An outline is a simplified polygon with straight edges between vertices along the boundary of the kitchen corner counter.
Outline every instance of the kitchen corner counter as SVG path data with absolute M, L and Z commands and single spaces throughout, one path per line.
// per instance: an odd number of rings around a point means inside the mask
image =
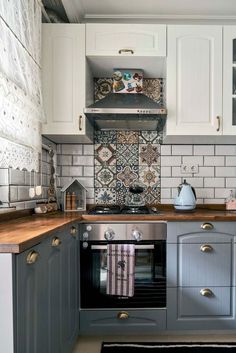
M 67 214 L 59 212 L 55 214 L 41 215 L 34 215 L 26 217 L 16 219 L 0 223 L 0 253 L 19 253 L 39 243 L 44 239 L 48 237 L 52 232 L 58 230 L 62 227 L 72 222 L 81 220 L 81 213 L 71 214 Z
M 39 243 L 50 235 L 54 231 L 58 230 L 62 227 L 73 222 L 81 222 L 79 221 L 91 222 L 104 221 L 102 222 L 122 221 L 126 222 L 141 221 L 205 221 L 211 222 L 216 221 L 236 221 L 236 211 L 226 211 L 218 208 L 214 209 L 199 208 L 192 212 L 187 213 L 174 211 L 173 208 L 164 208 L 158 214 L 142 215 L 90 215 L 82 212 L 70 214 L 60 212 L 50 215 L 34 215 L 0 223 L 0 253 L 19 253 Z

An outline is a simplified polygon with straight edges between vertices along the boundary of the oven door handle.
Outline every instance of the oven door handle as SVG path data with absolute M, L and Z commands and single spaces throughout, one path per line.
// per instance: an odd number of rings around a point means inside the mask
M 149 245 L 135 245 L 135 249 L 140 250 L 144 250 L 153 249 L 156 247 L 152 244 L 147 244 Z M 105 245 L 91 245 L 91 250 L 107 250 L 107 246 Z

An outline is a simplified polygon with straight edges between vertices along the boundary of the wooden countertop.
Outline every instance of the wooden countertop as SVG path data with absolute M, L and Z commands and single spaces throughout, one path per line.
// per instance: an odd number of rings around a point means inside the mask
M 113 221 L 125 221 L 123 222 L 143 221 L 207 221 L 211 222 L 216 221 L 236 221 L 236 211 L 224 211 L 216 207 L 216 209 L 197 209 L 193 212 L 185 213 L 177 212 L 170 208 L 161 210 L 159 214 L 143 215 L 89 215 L 81 212 L 79 213 L 66 214 L 59 211 L 57 214 L 40 216 L 35 215 L 7 221 L 0 223 L 0 253 L 19 253 L 39 243 L 50 235 L 54 231 L 61 228 L 65 225 L 75 221 L 81 222 L 79 221 L 93 222 L 100 221 L 104 222 Z

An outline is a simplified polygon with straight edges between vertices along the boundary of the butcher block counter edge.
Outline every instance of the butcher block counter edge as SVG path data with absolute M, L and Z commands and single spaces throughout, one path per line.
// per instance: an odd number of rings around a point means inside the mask
M 217 221 L 236 221 L 236 211 L 228 211 L 217 209 L 209 209 L 201 208 L 197 209 L 193 212 L 186 213 L 176 212 L 172 209 L 167 208 L 162 210 L 158 214 L 142 215 L 91 215 L 81 212 L 71 214 L 59 212 L 53 215 L 40 216 L 34 215 L 0 223 L 0 253 L 20 253 L 37 244 L 49 236 L 55 231 L 73 222 L 95 222 L 99 221 L 112 222 L 121 221 L 126 222 L 141 221 L 143 222 L 152 221 L 206 221 L 210 222 Z

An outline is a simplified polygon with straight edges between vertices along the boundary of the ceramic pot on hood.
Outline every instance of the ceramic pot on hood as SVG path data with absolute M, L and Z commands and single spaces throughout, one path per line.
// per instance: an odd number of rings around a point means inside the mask
M 186 179 L 184 179 L 184 182 L 178 186 L 178 194 L 176 198 L 175 197 L 174 206 L 176 210 L 179 210 L 186 211 L 195 209 L 196 205 L 196 194 L 194 189 L 190 184 L 186 182 Z

